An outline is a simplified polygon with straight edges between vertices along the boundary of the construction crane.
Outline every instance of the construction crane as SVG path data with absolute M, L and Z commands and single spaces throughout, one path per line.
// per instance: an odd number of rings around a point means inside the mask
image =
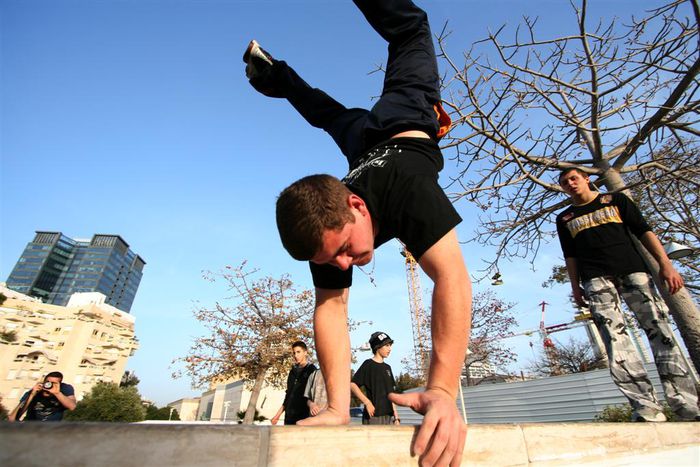
M 530 336 L 538 332 L 542 343 L 544 351 L 551 370 L 552 375 L 562 374 L 558 359 L 555 345 L 550 335 L 554 333 L 572 329 L 583 326 L 587 326 L 590 319 L 590 312 L 576 314 L 574 321 L 547 326 L 545 324 L 545 312 L 547 303 L 543 301 L 539 304 L 541 307 L 541 320 L 538 328 L 526 330 L 511 334 L 506 335 L 501 337 L 502 339 L 524 335 Z
M 557 375 L 561 374 L 561 369 L 558 356 L 556 350 L 553 340 L 549 336 L 548 330 L 544 323 L 546 305 L 549 304 L 543 300 L 540 304 L 542 308 L 539 330 L 545 353 L 550 367 L 550 371 L 552 375 Z
M 425 309 L 423 305 L 422 294 L 418 266 L 416 260 L 408 250 L 402 243 L 402 249 L 401 253 L 405 260 L 408 290 L 408 294 L 411 318 L 413 338 L 414 358 L 417 371 L 424 381 L 427 380 L 427 373 L 429 368 L 431 343 L 430 336 L 430 329 Z

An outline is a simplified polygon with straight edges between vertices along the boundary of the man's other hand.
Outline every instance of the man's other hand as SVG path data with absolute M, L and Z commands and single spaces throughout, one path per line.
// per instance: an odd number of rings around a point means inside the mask
M 312 416 L 316 416 L 317 415 L 321 412 L 322 408 L 317 404 L 313 402 L 310 402 L 309 405 L 310 413 Z
M 373 402 L 368 401 L 365 405 L 366 410 L 370 417 L 374 417 L 375 411 L 375 406 L 371 403 Z
M 56 395 L 60 392 L 60 383 L 53 382 L 52 386 L 48 390 L 48 392 L 55 396 Z
M 414 454 L 419 456 L 419 462 L 421 466 L 448 465 L 455 467 L 460 465 L 467 432 L 467 426 L 463 421 L 457 409 L 455 399 L 446 392 L 440 389 L 427 389 L 424 393 L 390 394 L 389 399 L 396 404 L 409 407 L 424 416 L 423 422 L 414 441 L 412 449 Z
M 668 264 L 669 265 L 661 265 L 659 271 L 659 275 L 663 283 L 665 283 L 668 289 L 670 294 L 672 295 L 679 291 L 684 285 L 684 281 L 680 275 L 672 265 Z
M 572 286 L 572 294 L 575 301 L 578 306 L 582 307 L 588 307 L 588 304 L 585 298 L 584 291 L 581 286 L 577 284 Z

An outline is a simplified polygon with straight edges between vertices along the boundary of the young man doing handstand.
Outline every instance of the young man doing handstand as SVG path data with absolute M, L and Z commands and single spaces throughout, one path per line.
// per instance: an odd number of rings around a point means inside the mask
M 244 57 L 247 75 L 254 88 L 267 96 L 286 98 L 309 123 L 329 133 L 348 160 L 350 171 L 341 181 L 329 175 L 312 175 L 297 181 L 282 192 L 277 203 L 277 223 L 283 245 L 295 260 L 309 260 L 316 292 L 314 323 L 316 349 L 327 387 L 329 407 L 314 418 L 300 421 L 299 425 L 336 425 L 349 423 L 350 383 L 350 344 L 347 323 L 347 306 L 353 266 L 370 263 L 375 248 L 393 238 L 398 238 L 404 243 L 434 283 L 432 303 L 432 358 L 425 392 L 389 396 L 394 403 L 410 407 L 425 416 L 413 446 L 423 465 L 459 465 L 467 431 L 455 404 L 461 367 L 468 340 L 471 307 L 471 288 L 455 229 L 461 219 L 438 184 L 438 174 L 444 163 L 437 142 L 449 127 L 449 118 L 440 105 L 439 78 L 434 48 L 426 14 L 409 0 L 354 0 L 372 27 L 390 44 L 382 96 L 371 110 L 346 108 L 322 91 L 308 85 L 285 62 L 275 60 L 252 40 Z

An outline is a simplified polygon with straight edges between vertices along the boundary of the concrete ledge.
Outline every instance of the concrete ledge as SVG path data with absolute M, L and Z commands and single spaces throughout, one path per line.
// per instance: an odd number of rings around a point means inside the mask
M 189 466 L 215 466 L 364 465 L 390 466 L 417 465 L 417 460 L 410 455 L 410 446 L 417 427 L 354 426 L 313 428 L 198 424 L 161 424 L 31 423 L 17 424 L 1 423 L 0 428 L 0 465 L 25 466 L 142 466 L 146 465 Z M 658 464 L 660 460 L 669 465 L 700 465 L 700 423 L 626 424 L 573 423 L 554 424 L 472 425 L 469 429 L 463 465 L 476 466 L 520 466 L 591 465 L 603 462 L 607 465 Z

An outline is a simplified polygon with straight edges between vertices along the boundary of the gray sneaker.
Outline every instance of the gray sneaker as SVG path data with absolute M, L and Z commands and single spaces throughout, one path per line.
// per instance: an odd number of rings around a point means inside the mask
M 261 76 L 268 71 L 273 64 L 273 58 L 270 54 L 260 47 L 256 40 L 251 40 L 243 56 L 243 60 L 246 64 L 246 75 L 249 80 L 257 78 Z
M 666 416 L 662 412 L 651 409 L 640 409 L 635 411 L 632 415 L 632 421 L 639 422 L 666 422 L 667 420 Z

